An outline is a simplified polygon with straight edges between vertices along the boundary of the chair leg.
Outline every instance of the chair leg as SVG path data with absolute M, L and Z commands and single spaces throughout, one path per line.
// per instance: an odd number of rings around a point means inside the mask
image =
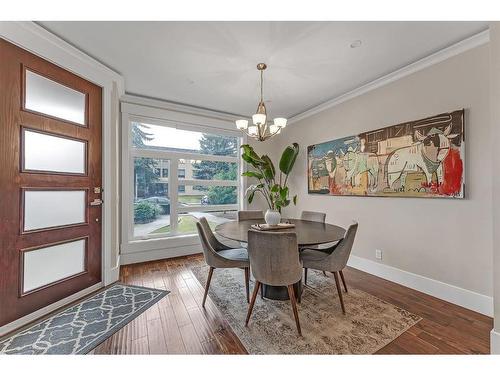
M 254 305 L 257 294 L 258 294 L 259 288 L 261 284 L 258 280 L 256 280 L 249 307 L 248 306 L 248 310 L 246 319 L 245 326 L 248 326 L 248 322 L 249 322 Z
M 249 284 L 250 270 L 247 266 L 245 269 L 244 267 L 245 275 L 245 281 L 246 295 L 247 303 L 249 303 Z
M 338 272 L 334 272 L 334 276 L 337 289 L 341 306 L 343 314 L 345 315 L 345 308 L 343 300 L 342 293 L 339 281 Z
M 304 273 L 304 284 L 307 284 L 307 280 L 308 270 L 307 268 L 304 268 L 305 272 Z
M 263 288 L 264 284 L 260 284 L 260 295 L 262 300 L 264 300 L 264 293 Z
M 293 287 L 293 285 L 287 285 L 288 293 L 291 303 L 294 316 L 297 330 L 299 335 L 301 336 L 301 329 L 299 319 L 296 302 L 295 293 Z
M 202 307 L 205 307 L 205 302 L 207 297 L 210 284 L 214 269 L 214 267 L 210 267 L 208 276 L 206 284 L 205 289 L 204 295 L 202 303 Z
M 343 273 L 342 269 L 340 272 L 339 270 L 340 275 L 345 291 L 345 293 L 348 293 L 348 291 L 347 287 Z

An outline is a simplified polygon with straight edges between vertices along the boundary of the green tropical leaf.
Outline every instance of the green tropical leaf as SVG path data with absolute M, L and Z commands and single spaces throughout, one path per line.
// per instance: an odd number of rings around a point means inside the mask
M 288 187 L 283 187 L 285 188 L 280 188 L 280 195 L 283 200 L 285 200 L 287 198 L 288 194 Z
M 255 161 L 246 154 L 242 154 L 241 156 L 243 160 L 251 165 L 256 168 L 258 167 L 258 164 L 254 162 Z
M 290 173 L 294 165 L 298 155 L 299 151 L 299 145 L 295 143 L 294 142 L 292 146 L 287 146 L 287 148 L 283 151 L 279 164 L 280 171 L 287 175 Z
M 296 194 L 293 198 L 293 204 L 296 205 L 297 203 L 297 196 Z
M 269 180 L 273 180 L 275 177 L 275 169 L 274 165 L 272 161 L 269 157 L 268 155 L 263 155 L 261 158 L 261 160 L 265 163 L 264 166 L 264 173 L 265 177 Z
M 259 180 L 263 178 L 264 177 L 261 173 L 253 171 L 249 171 L 242 173 L 242 176 L 251 177 L 253 177 L 259 179 Z
M 249 151 L 253 149 L 250 145 L 246 144 L 242 144 L 240 147 L 243 151 L 244 153 L 248 153 Z
M 269 181 L 272 181 L 274 178 L 275 177 L 273 171 L 272 173 L 272 169 L 267 165 L 263 168 L 264 177 Z
M 253 191 L 258 189 L 258 186 L 253 184 L 249 186 L 248 187 L 245 192 L 245 195 L 247 195 L 251 193 Z
M 253 190 L 249 195 L 247 199 L 249 204 L 251 204 L 254 198 L 255 192 L 257 190 Z
M 242 158 L 245 154 L 244 160 L 248 162 L 254 166 L 261 166 L 265 164 L 265 163 L 258 155 L 250 145 L 246 144 L 245 144 L 240 147 L 244 150 L 243 151 Z
M 279 184 L 275 184 L 271 187 L 270 191 L 271 189 L 271 192 L 276 193 L 278 193 L 280 190 L 280 186 Z

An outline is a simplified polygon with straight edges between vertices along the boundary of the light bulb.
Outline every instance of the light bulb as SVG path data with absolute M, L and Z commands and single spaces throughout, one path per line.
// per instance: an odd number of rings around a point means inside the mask
M 252 116 L 253 124 L 258 126 L 260 125 L 264 125 L 266 122 L 266 115 L 264 114 L 255 114 Z
M 249 126 L 248 129 L 248 134 L 252 136 L 257 135 L 258 131 L 257 130 L 257 126 Z
M 285 128 L 287 124 L 287 119 L 285 118 L 274 118 L 274 124 L 278 126 L 278 127 Z
M 280 127 L 278 125 L 274 124 L 271 124 L 269 128 L 271 133 L 274 134 L 274 133 L 278 133 L 280 131 Z
M 240 120 L 236 120 L 236 125 L 237 129 L 242 130 L 244 130 L 248 128 L 248 120 L 244 120 L 242 119 Z

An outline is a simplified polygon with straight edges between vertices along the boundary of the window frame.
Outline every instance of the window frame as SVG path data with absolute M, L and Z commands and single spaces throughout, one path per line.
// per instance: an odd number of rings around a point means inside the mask
M 220 121 L 220 126 L 213 126 L 214 118 L 198 118 L 202 121 L 192 122 L 190 118 L 185 122 L 128 113 L 122 109 L 122 246 L 122 251 L 131 252 L 161 249 L 199 244 L 198 234 L 194 233 L 185 234 L 177 233 L 177 223 L 176 219 L 179 215 L 192 212 L 238 211 L 244 204 L 243 196 L 245 179 L 241 175 L 243 166 L 241 160 L 239 146 L 247 140 L 238 130 L 229 130 L 234 123 L 226 120 Z M 134 203 L 133 199 L 134 179 L 134 157 L 142 157 L 169 160 L 168 197 L 171 203 L 170 207 L 171 223 L 173 235 L 158 234 L 139 237 L 134 235 Z M 182 151 L 168 151 L 133 147 L 131 143 L 131 129 L 134 122 L 170 127 L 178 129 L 218 135 L 236 137 L 238 141 L 238 150 L 235 156 L 229 156 L 213 155 Z M 219 205 L 198 205 L 179 208 L 178 199 L 179 193 L 178 189 L 179 185 L 224 186 L 237 186 L 237 204 Z M 180 160 L 199 160 L 218 161 L 236 163 L 237 167 L 237 180 L 204 180 L 179 178 L 178 171 Z M 206 119 L 208 124 L 204 124 Z

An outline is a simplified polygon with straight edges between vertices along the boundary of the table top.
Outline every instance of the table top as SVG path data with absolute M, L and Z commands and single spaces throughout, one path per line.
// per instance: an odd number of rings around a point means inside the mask
M 342 239 L 345 233 L 345 229 L 335 225 L 297 219 L 282 219 L 283 222 L 287 221 L 291 223 L 295 224 L 295 228 L 278 230 L 275 232 L 292 231 L 297 234 L 297 241 L 299 246 L 315 245 L 338 241 Z M 215 232 L 225 238 L 242 242 L 248 242 L 248 231 L 253 224 L 264 224 L 263 220 L 247 220 L 243 221 L 232 221 L 216 225 Z

